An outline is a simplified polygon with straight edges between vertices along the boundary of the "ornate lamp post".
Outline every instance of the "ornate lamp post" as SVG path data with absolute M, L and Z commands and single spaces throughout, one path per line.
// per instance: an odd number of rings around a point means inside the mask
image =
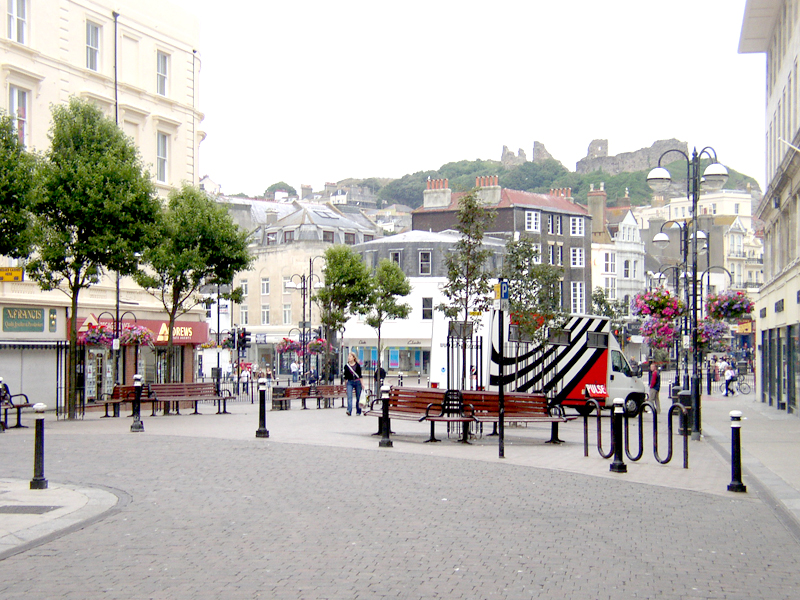
M 656 194 L 666 192 L 672 182 L 670 172 L 660 164 L 667 154 L 674 152 L 679 154 L 685 159 L 687 166 L 687 197 L 690 201 L 690 213 L 692 218 L 688 225 L 695 235 L 690 235 L 691 251 L 690 338 L 692 357 L 691 391 L 693 416 L 692 431 L 692 440 L 699 440 L 701 435 L 700 373 L 697 346 L 698 308 L 697 303 L 697 287 L 698 223 L 697 216 L 700 186 L 709 191 L 720 190 L 728 179 L 727 169 L 718 162 L 715 150 L 710 147 L 705 147 L 701 151 L 693 150 L 691 157 L 679 150 L 668 150 L 659 157 L 658 166 L 648 173 L 647 182 Z M 700 175 L 701 159 L 704 156 L 712 161 Z M 684 258 L 688 260 L 688 248 L 684 248 Z

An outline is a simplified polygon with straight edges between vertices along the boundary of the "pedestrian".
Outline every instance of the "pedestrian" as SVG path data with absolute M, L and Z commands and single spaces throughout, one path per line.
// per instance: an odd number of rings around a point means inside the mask
M 725 387 L 724 396 L 733 395 L 732 389 L 731 391 L 730 386 L 734 376 L 734 371 L 732 365 L 727 365 L 724 373 L 725 383 Z
M 268 367 L 266 370 L 266 375 L 265 375 L 267 382 L 268 387 L 272 387 L 272 384 L 273 376 L 271 368 Z
M 632 355 L 629 362 L 630 366 L 633 376 L 638 376 L 639 374 L 639 363 L 633 355 Z
M 10 390 L 7 384 L 4 382 L 3 377 L 0 377 L 0 400 L 4 401 L 10 401 Z
M 241 374 L 241 378 L 243 387 L 243 393 L 249 393 L 249 385 L 250 373 L 248 369 L 244 369 Z
M 290 370 L 292 375 L 292 380 L 295 384 L 298 380 L 299 366 L 295 360 L 293 360 L 290 366 Z
M 360 399 L 362 391 L 361 372 L 361 367 L 354 352 L 350 352 L 344 370 L 344 377 L 346 381 L 347 403 L 347 409 L 346 413 L 349 417 L 352 413 L 353 405 L 353 395 L 355 394 L 357 416 L 361 414 Z
M 656 413 L 660 413 L 660 405 L 659 394 L 661 382 L 661 375 L 655 362 L 651 362 L 650 365 L 649 400 L 654 405 Z

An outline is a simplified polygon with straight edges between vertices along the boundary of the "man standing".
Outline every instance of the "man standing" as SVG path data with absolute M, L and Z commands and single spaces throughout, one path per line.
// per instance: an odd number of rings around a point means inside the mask
M 660 405 L 659 394 L 661 382 L 660 373 L 656 364 L 653 360 L 650 364 L 649 397 L 650 402 L 655 406 L 656 413 L 660 413 Z
M 298 381 L 298 377 L 299 367 L 296 361 L 294 360 L 293 360 L 290 366 L 290 368 L 292 376 L 292 381 L 296 383 Z

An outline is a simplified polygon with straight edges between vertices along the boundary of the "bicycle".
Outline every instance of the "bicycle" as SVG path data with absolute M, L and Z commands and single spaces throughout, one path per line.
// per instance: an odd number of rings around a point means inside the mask
M 737 377 L 730 380 L 729 390 L 734 393 L 749 394 L 751 391 L 751 386 L 744 380 L 742 376 Z M 719 385 L 719 392 L 724 395 L 725 392 L 725 381 L 721 381 Z

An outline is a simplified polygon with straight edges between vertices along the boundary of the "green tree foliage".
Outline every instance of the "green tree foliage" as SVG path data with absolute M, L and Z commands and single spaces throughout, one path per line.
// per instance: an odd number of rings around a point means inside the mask
M 623 301 L 610 299 L 603 288 L 597 286 L 592 293 L 591 299 L 592 303 L 592 314 L 602 316 L 609 317 L 612 331 L 617 332 L 616 336 L 621 345 L 624 334 L 623 330 L 624 322 L 624 317 L 627 315 L 628 309 Z
M 147 248 L 143 257 L 149 268 L 135 272 L 134 279 L 163 305 L 169 317 L 167 368 L 167 381 L 171 381 L 173 371 L 172 366 L 173 330 L 176 319 L 203 301 L 197 292 L 203 284 L 231 284 L 237 272 L 247 269 L 251 262 L 247 240 L 247 232 L 241 231 L 223 206 L 218 204 L 196 187 L 185 185 L 180 189 L 172 192 L 159 220 L 157 241 Z
M 407 296 L 411 291 L 411 286 L 409 281 L 398 264 L 387 259 L 383 259 L 379 263 L 371 280 L 371 290 L 364 308 L 366 316 L 365 323 L 376 330 L 378 340 L 377 344 L 378 356 L 376 372 L 380 372 L 382 355 L 381 330 L 384 323 L 390 319 L 406 319 L 411 309 L 410 305 L 398 302 L 399 298 Z M 378 397 L 380 397 L 380 390 L 378 386 Z
M 561 306 L 560 282 L 564 271 L 561 267 L 542 263 L 538 246 L 527 237 L 518 240 L 509 240 L 506 245 L 506 254 L 504 260 L 503 275 L 509 282 L 509 301 L 512 320 L 518 325 L 521 339 L 536 341 L 542 341 L 547 334 L 547 329 L 563 327 L 570 314 Z
M 350 316 L 354 314 L 364 314 L 364 307 L 371 293 L 370 273 L 359 256 L 347 245 L 334 245 L 325 251 L 325 266 L 322 270 L 324 285 L 312 298 L 320 308 L 320 319 L 327 335 L 327 341 L 332 344 L 334 336 L 342 329 Z M 330 365 L 326 365 L 326 372 L 331 373 Z
M 271 185 L 267 188 L 265 192 L 265 196 L 273 193 L 277 191 L 283 191 L 288 193 L 289 195 L 296 196 L 297 194 L 296 190 L 291 186 L 283 181 L 281 181 Z
M 34 186 L 34 174 L 35 160 L 33 156 L 25 151 L 14 128 L 13 121 L 9 116 L 3 115 L 0 119 L 0 254 L 17 258 L 27 256 L 30 252 L 32 230 L 29 226 L 31 217 L 30 211 Z
M 72 370 L 67 398 L 67 413 L 70 419 L 76 417 L 77 313 L 79 293 L 97 282 L 104 269 L 112 269 L 122 274 L 129 274 L 136 268 L 136 254 L 152 242 L 153 227 L 158 215 L 160 204 L 134 145 L 111 120 L 105 118 L 100 110 L 90 103 L 73 98 L 68 104 L 53 107 L 53 123 L 50 134 L 51 145 L 39 169 L 39 187 L 32 206 L 34 217 L 32 232 L 36 253 L 27 266 L 27 273 L 45 290 L 60 289 L 71 298 L 69 363 Z
M 543 162 L 526 162 L 500 175 L 500 182 L 502 186 L 510 189 L 541 193 L 547 193 L 553 186 L 553 182 L 569 173 L 559 162 L 553 159 L 549 159 Z
M 426 183 L 428 178 L 438 178 L 438 173 L 435 171 L 420 171 L 420 172 L 405 175 L 399 179 L 393 180 L 385 186 L 379 191 L 378 196 L 383 205 L 398 203 L 404 204 L 414 208 L 421 206 L 423 197 L 423 192 L 426 188 Z

